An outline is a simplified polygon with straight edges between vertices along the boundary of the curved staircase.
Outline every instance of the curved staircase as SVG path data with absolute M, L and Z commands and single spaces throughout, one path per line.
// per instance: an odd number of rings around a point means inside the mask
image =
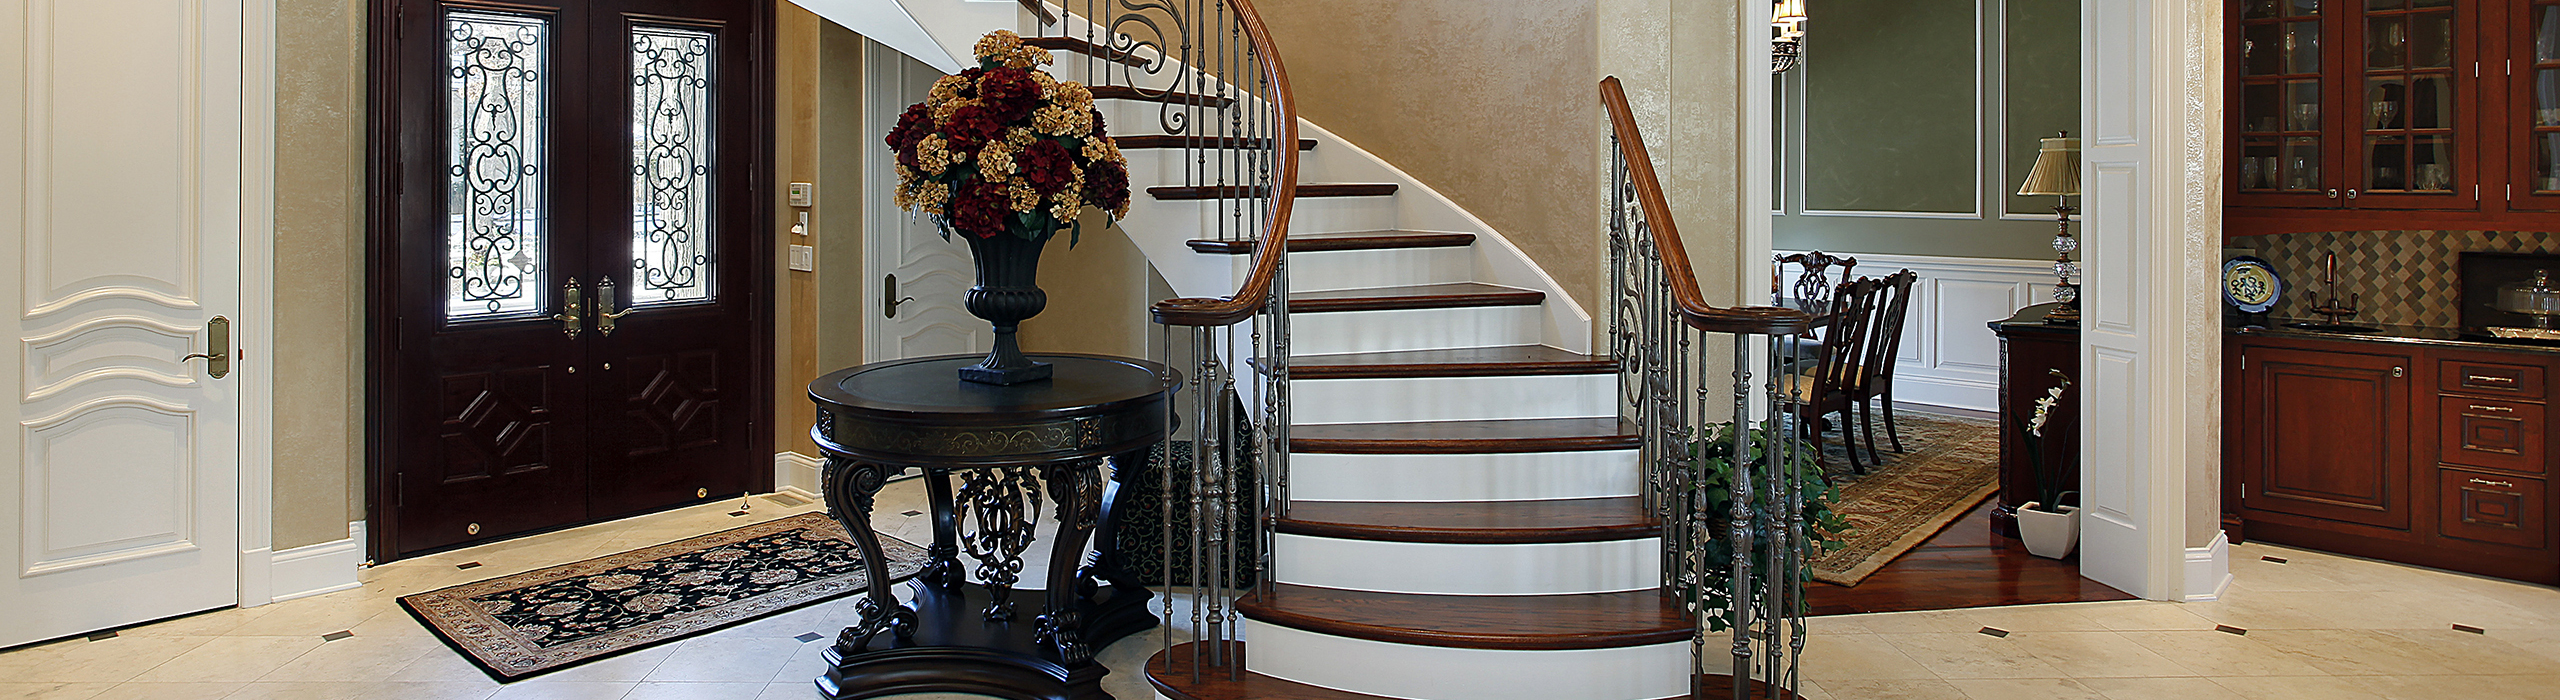
M 1149 662 L 1149 678 L 1166 698 L 1648 699 L 1684 695 L 1694 623 L 1662 591 L 1660 526 L 1644 506 L 1635 430 L 1618 419 L 1616 362 L 1540 344 L 1546 293 L 1479 282 L 1474 235 L 1402 231 L 1295 234 L 1290 239 L 1291 411 L 1288 506 L 1273 524 L 1271 584 L 1236 601 L 1244 624 L 1244 675 L 1189 667 L 1202 642 L 1181 645 Z M 1242 255 L 1245 245 L 1195 240 L 1190 247 L 1204 255 Z

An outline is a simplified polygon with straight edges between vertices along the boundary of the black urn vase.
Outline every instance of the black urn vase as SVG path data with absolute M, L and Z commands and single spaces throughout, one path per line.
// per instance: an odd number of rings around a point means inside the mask
M 1052 234 L 1041 235 L 1037 240 L 1025 239 L 1010 231 L 987 238 L 965 235 L 975 260 L 976 282 L 965 294 L 965 307 L 972 315 L 991 322 L 995 335 L 994 347 L 981 363 L 959 369 L 959 377 L 967 381 L 997 385 L 1011 385 L 1049 379 L 1052 375 L 1052 365 L 1031 361 L 1019 349 L 1016 334 L 1019 323 L 1040 313 L 1046 306 L 1046 295 L 1036 284 L 1036 269 L 1042 252 Z

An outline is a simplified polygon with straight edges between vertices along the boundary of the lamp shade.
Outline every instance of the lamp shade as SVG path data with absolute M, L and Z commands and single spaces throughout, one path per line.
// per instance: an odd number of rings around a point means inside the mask
M 1805 6 L 1805 0 L 1778 0 L 1775 4 L 1775 9 L 1772 21 L 1773 25 L 1785 26 L 1806 21 L 1808 19 Z
M 2079 139 L 2065 137 L 2043 138 L 2039 154 L 2017 195 L 2080 195 L 2080 170 Z

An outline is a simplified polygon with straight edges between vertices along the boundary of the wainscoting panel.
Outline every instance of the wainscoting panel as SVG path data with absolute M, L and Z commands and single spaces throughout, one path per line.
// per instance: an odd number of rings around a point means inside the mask
M 2050 261 L 1869 254 L 1827 251 L 1856 258 L 1858 276 L 1880 277 L 1908 268 L 1918 274 L 1896 370 L 1895 398 L 1898 402 L 1990 412 L 1997 410 L 2000 358 L 1998 341 L 1985 324 L 2012 315 L 2019 307 L 2050 300 L 2054 280 Z M 1791 289 L 1798 268 L 1781 269 L 1780 289 Z

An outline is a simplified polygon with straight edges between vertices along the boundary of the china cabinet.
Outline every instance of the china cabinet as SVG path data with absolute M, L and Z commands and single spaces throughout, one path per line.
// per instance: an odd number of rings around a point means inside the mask
M 2292 232 L 2421 228 L 2496 229 L 2560 227 L 2560 0 L 2234 0 L 2229 17 L 2226 168 L 2226 236 Z

